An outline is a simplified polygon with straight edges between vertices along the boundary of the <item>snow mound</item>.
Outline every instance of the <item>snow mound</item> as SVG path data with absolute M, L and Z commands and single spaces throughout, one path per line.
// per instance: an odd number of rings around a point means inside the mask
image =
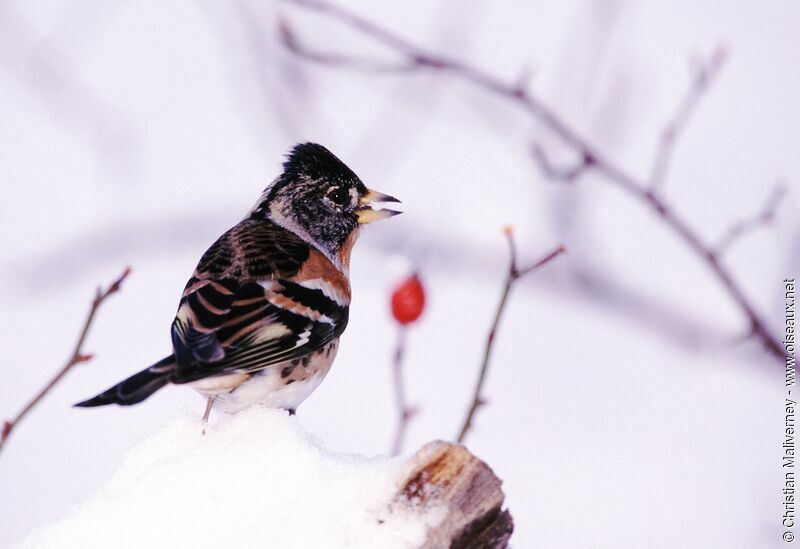
M 422 545 L 428 525 L 423 520 L 435 521 L 438 517 L 413 515 L 391 505 L 403 468 L 403 460 L 384 457 L 371 458 L 328 451 L 302 428 L 296 419 L 279 410 L 253 407 L 234 415 L 223 415 L 202 434 L 198 416 L 181 417 L 131 450 L 111 482 L 64 518 L 29 537 L 21 547 L 51 548 L 136 547 L 247 548 L 252 547 L 297 548 L 408 548 Z

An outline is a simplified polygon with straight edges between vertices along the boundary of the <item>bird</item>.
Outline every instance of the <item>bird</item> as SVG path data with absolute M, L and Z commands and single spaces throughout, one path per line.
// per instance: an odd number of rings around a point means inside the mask
M 287 410 L 291 414 L 317 388 L 330 369 L 348 321 L 351 293 L 349 266 L 352 249 L 364 225 L 395 216 L 402 212 L 382 207 L 383 203 L 401 201 L 389 195 L 368 188 L 348 166 L 322 145 L 308 142 L 295 145 L 286 156 L 282 173 L 268 185 L 246 216 L 221 236 L 204 253 L 184 289 L 171 329 L 172 353 L 151 366 L 87 400 L 77 403 L 77 407 L 138 404 L 168 384 L 189 385 L 207 398 L 203 422 L 207 421 L 212 407 L 232 414 L 255 404 Z

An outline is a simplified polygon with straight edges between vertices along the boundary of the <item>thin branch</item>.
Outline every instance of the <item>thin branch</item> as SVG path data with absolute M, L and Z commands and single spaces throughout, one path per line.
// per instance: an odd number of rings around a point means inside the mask
M 297 55 L 321 64 L 333 65 L 353 70 L 367 72 L 406 72 L 416 69 L 416 62 L 405 62 L 400 64 L 383 62 L 368 58 L 311 51 L 307 49 L 297 40 L 293 31 L 286 21 L 279 21 L 279 29 L 280 39 L 287 49 Z
M 701 62 L 696 69 L 690 85 L 672 117 L 662 131 L 649 178 L 650 189 L 657 190 L 665 181 L 676 142 L 689 123 L 700 101 L 716 79 L 724 64 L 727 57 L 727 50 L 721 46 L 716 48 L 707 62 Z
M 542 267 L 567 250 L 562 244 L 528 267 L 520 268 L 517 263 L 517 252 L 512 230 L 509 226 L 504 231 L 508 241 L 510 258 L 505 283 L 484 348 L 482 362 L 471 403 L 457 438 L 457 443 L 463 443 L 473 424 L 475 415 L 478 409 L 485 404 L 482 393 L 488 370 L 490 359 L 500 322 L 511 292 L 514 283 L 522 277 Z
M 64 365 L 55 375 L 23 408 L 13 419 L 4 422 L 0 439 L 0 452 L 12 433 L 26 416 L 60 381 L 71 369 L 77 365 L 91 360 L 94 356 L 83 352 L 83 346 L 97 311 L 100 306 L 106 299 L 120 290 L 122 283 L 132 270 L 128 267 L 104 290 L 98 287 L 96 295 L 92 302 L 87 316 L 83 324 L 75 346 L 69 358 Z
M 586 172 L 593 162 L 593 157 L 582 155 L 578 162 L 571 166 L 565 167 L 556 167 L 552 162 L 542 146 L 538 143 L 534 143 L 531 149 L 531 153 L 537 164 L 545 177 L 552 180 L 570 183 L 574 181 L 584 173 Z
M 408 404 L 406 398 L 403 370 L 404 357 L 405 353 L 406 329 L 403 325 L 398 328 L 398 337 L 394 356 L 393 367 L 393 376 L 396 407 L 397 405 L 398 422 L 391 451 L 391 455 L 396 455 L 401 454 L 406 432 L 411 419 L 416 415 L 417 410 Z
M 786 187 L 782 184 L 778 184 L 773 190 L 760 211 L 750 217 L 734 223 L 717 243 L 714 247 L 715 255 L 722 256 L 737 241 L 749 233 L 764 227 L 768 226 L 773 222 L 780 204 L 786 194 Z
M 724 265 L 712 246 L 702 240 L 697 231 L 653 192 L 648 180 L 637 178 L 600 153 L 592 144 L 535 95 L 514 83 L 509 83 L 486 71 L 426 51 L 413 45 L 389 31 L 341 7 L 323 0 L 285 0 L 291 3 L 318 12 L 362 33 L 405 56 L 416 69 L 435 70 L 452 76 L 512 102 L 549 130 L 584 160 L 583 165 L 574 177 L 591 170 L 630 195 L 650 210 L 661 222 L 678 236 L 693 254 L 704 263 L 745 317 L 754 335 L 773 358 L 783 364 L 785 359 L 780 341 L 770 331 L 766 322 Z M 320 63 L 320 59 L 297 53 L 302 57 Z M 340 60 L 331 65 L 347 68 Z
M 519 269 L 516 273 L 514 277 L 515 280 L 524 276 L 540 268 L 567 250 L 563 245 L 561 245 L 531 265 L 525 268 Z
M 526 93 L 533 75 L 533 71 L 529 65 L 523 65 L 523 66 L 518 75 L 516 80 L 515 87 L 517 91 L 516 94 L 524 94 Z

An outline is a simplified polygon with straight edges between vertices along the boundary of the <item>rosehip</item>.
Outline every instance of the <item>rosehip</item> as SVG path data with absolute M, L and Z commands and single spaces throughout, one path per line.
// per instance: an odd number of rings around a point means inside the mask
M 419 318 L 423 311 L 425 303 L 425 294 L 424 289 L 418 276 L 414 274 L 396 287 L 392 293 L 391 300 L 391 307 L 393 316 L 400 324 L 405 325 L 409 324 L 415 321 Z

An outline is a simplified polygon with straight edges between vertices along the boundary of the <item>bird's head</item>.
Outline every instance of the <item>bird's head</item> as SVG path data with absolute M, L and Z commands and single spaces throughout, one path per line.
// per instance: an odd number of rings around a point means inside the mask
M 253 210 L 253 215 L 261 215 L 305 238 L 331 258 L 349 259 L 349 251 L 361 226 L 402 213 L 395 210 L 376 208 L 378 204 L 385 202 L 400 202 L 396 198 L 367 188 L 353 171 L 323 146 L 313 143 L 305 143 L 294 146 L 283 165 L 284 171 L 266 190 Z

